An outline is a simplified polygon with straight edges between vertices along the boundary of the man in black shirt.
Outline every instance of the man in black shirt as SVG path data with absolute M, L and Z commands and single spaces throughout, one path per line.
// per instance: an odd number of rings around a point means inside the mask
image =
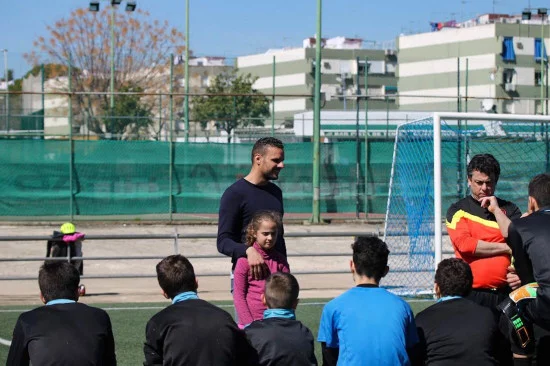
M 220 204 L 217 243 L 217 248 L 219 252 L 232 258 L 232 268 L 234 268 L 238 258 L 247 256 L 253 277 L 260 280 L 270 275 L 262 256 L 252 247 L 247 247 L 244 240 L 247 226 L 251 218 L 257 211 L 266 210 L 274 211 L 280 214 L 282 219 L 284 213 L 282 192 L 279 187 L 270 181 L 277 180 L 280 172 L 284 167 L 284 147 L 281 141 L 272 137 L 260 138 L 254 145 L 251 154 L 252 166 L 248 175 L 228 187 L 222 196 Z M 286 257 L 286 250 L 283 227 L 280 227 L 275 249 Z
M 243 331 L 239 330 L 231 315 L 219 308 L 197 297 L 197 291 L 198 287 L 193 267 L 186 257 L 179 255 L 173 255 L 167 257 L 157 264 L 156 268 L 158 281 L 165 298 L 172 299 L 172 304 L 155 315 L 148 322 L 146 328 L 146 340 L 144 345 L 145 365 L 211 365 L 215 366 L 238 365 L 250 365 L 249 357 L 253 354 Z
M 110 319 L 107 313 L 103 310 L 78 303 L 78 287 L 80 279 L 78 270 L 70 263 L 64 261 L 47 262 L 40 268 L 39 279 L 40 297 L 45 306 L 21 314 L 16 324 L 13 334 L 13 338 L 6 364 L 12 366 L 26 366 L 30 364 L 44 366 L 53 365 L 60 366 L 83 365 L 116 365 L 116 361 L 114 341 Z
M 299 286 L 295 277 L 288 273 L 277 272 L 270 275 L 265 282 L 265 292 L 261 299 L 268 308 L 265 312 L 262 320 L 254 321 L 244 329 L 251 344 L 257 353 L 258 365 L 263 366 L 307 366 L 318 365 L 314 352 L 314 339 L 310 330 L 296 319 L 295 312 L 298 302 Z
M 470 266 L 461 259 L 451 258 L 440 261 L 435 276 L 435 292 L 438 298 L 438 302 L 418 314 L 415 319 L 419 335 L 420 343 L 419 351 L 420 359 L 417 364 L 450 366 L 474 365 L 478 366 L 489 365 L 498 365 L 495 355 L 495 344 L 498 328 L 492 311 L 488 308 L 477 304 L 465 297 L 470 293 L 473 280 L 472 272 Z
M 529 195 L 527 216 L 517 220 L 513 220 L 508 229 L 508 242 L 512 250 L 515 261 L 515 267 L 523 285 L 536 281 L 539 286 L 536 299 L 525 306 L 521 312 L 522 317 L 544 329 L 535 330 L 537 342 L 536 356 L 538 365 L 550 365 L 549 343 L 550 343 L 550 316 L 550 173 L 536 175 L 529 184 L 528 189 Z

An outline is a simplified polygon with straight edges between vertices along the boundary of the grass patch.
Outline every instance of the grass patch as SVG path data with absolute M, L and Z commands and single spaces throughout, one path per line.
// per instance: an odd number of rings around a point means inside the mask
M 139 365 L 143 363 L 143 344 L 145 337 L 145 326 L 148 320 L 162 308 L 169 306 L 169 302 L 161 303 L 130 303 L 108 304 L 94 304 L 94 306 L 106 309 L 112 321 L 115 340 L 118 364 L 123 366 L 128 365 Z M 305 324 L 312 332 L 315 338 L 318 333 L 319 322 L 324 304 L 331 299 L 303 299 L 297 310 L 297 318 Z M 13 328 L 20 313 L 35 308 L 28 306 L 12 306 L 8 307 L 0 307 L 0 338 L 11 340 Z M 407 299 L 412 309 L 415 314 L 431 305 L 434 301 L 418 301 Z M 214 303 L 233 315 L 232 301 L 218 301 Z M 0 344 L 0 364 L 5 364 L 7 359 L 8 347 Z M 318 361 L 321 361 L 320 346 L 316 341 L 315 350 Z M 17 310 L 12 312 L 6 312 L 6 310 Z

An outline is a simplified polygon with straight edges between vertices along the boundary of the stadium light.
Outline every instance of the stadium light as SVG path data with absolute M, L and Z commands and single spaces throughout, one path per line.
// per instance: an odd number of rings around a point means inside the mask
M 0 52 L 3 52 L 4 56 L 4 78 L 6 85 L 6 92 L 8 93 L 9 91 L 8 60 L 8 49 L 1 49 Z M 5 103 L 6 129 L 8 133 L 9 131 L 9 94 L 5 94 Z
M 137 6 L 135 1 L 130 1 L 126 3 L 126 6 L 125 11 L 130 12 L 131 12 L 135 11 L 136 7 Z
M 531 11 L 528 9 L 524 9 L 524 11 L 522 13 L 522 20 L 530 20 L 531 18 Z
M 111 45 L 110 60 L 111 75 L 110 76 L 110 109 L 112 113 L 114 106 L 114 46 L 114 34 L 115 12 L 115 5 L 120 5 L 123 0 L 110 0 L 112 11 L 111 10 L 110 33 L 110 41 Z M 98 0 L 89 2 L 89 10 L 93 12 L 98 12 L 100 8 L 99 2 Z M 128 12 L 132 12 L 135 11 L 137 5 L 135 1 L 127 1 L 125 10 Z
M 89 10 L 93 12 L 98 12 L 100 8 L 99 2 L 98 1 L 94 1 L 89 3 Z

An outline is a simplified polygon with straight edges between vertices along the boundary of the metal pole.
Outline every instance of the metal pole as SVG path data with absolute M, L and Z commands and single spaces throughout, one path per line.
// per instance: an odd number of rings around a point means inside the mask
M 174 148 L 173 143 L 173 84 L 173 76 L 174 56 L 172 53 L 170 56 L 170 79 L 169 83 L 170 93 L 170 133 L 169 152 L 170 156 L 169 161 L 169 211 L 170 223 L 173 219 L 173 164 L 174 156 L 173 152 Z
M 458 56 L 457 61 L 457 112 L 461 112 L 461 106 L 460 87 L 460 59 Z
M 441 220 L 442 216 L 441 177 L 441 135 L 440 116 L 436 113 L 433 118 L 434 142 L 433 146 L 434 160 L 434 239 L 435 262 L 434 265 L 436 270 L 438 264 L 441 260 L 442 256 L 442 224 Z
M 272 83 L 272 107 L 271 130 L 271 134 L 272 138 L 274 136 L 275 116 L 275 95 L 276 79 L 275 81 L 276 75 L 276 56 L 273 56 L 272 73 L 273 78 Z
M 45 67 L 43 63 L 41 65 L 41 89 L 42 95 L 41 95 L 42 115 L 43 124 L 42 129 L 44 128 L 45 112 L 45 93 L 44 95 L 45 87 Z M 35 130 L 37 130 L 38 132 L 38 127 L 35 123 Z
M 189 0 L 186 0 L 186 38 L 185 61 L 185 94 L 186 92 L 184 104 L 185 120 L 185 126 L 184 141 L 188 143 L 189 137 L 189 94 L 188 96 L 189 90 L 189 54 L 190 40 L 189 35 L 190 37 L 189 28 Z
M 365 186 L 364 191 L 364 205 L 365 219 L 367 219 L 369 210 L 368 179 L 369 157 L 368 134 L 368 71 L 369 69 L 368 64 L 368 60 L 369 59 L 365 58 L 365 68 L 364 75 L 365 95 L 364 101 L 365 113 L 365 134 L 364 138 L 365 146 L 365 173 L 364 182 Z
M 68 88 L 69 94 L 68 99 L 68 115 L 69 133 L 70 153 L 69 172 L 70 194 L 70 220 L 73 221 L 74 215 L 74 210 L 73 179 L 74 157 L 74 147 L 72 127 L 73 118 L 72 109 L 72 61 L 69 57 L 68 74 Z
M 466 58 L 465 83 L 465 106 L 464 111 L 467 112 L 468 112 L 468 96 L 469 70 L 469 60 L 470 59 Z M 465 122 L 467 127 L 467 119 Z
M 114 40 L 114 33 L 115 11 L 115 6 L 111 5 L 111 29 L 110 35 L 111 41 L 110 64 L 111 68 L 110 81 L 110 93 L 111 91 L 110 100 L 110 108 L 111 112 L 110 113 L 112 119 L 112 115 L 114 107 L 114 74 L 115 70 L 114 65 L 114 49 L 115 45 Z
M 357 57 L 356 60 L 357 75 L 356 76 L 356 123 L 356 217 L 358 220 L 360 213 L 360 162 L 361 154 L 359 134 L 359 113 L 360 115 L 359 107 L 360 97 L 359 99 L 360 91 L 360 84 L 359 61 L 359 57 Z
M 312 219 L 313 223 L 321 223 L 320 212 L 320 109 L 321 71 L 321 44 L 322 40 L 321 36 L 322 6 L 322 0 L 317 0 L 316 48 L 315 67 L 314 103 L 314 117 L 313 140 L 314 144 L 313 149 L 313 196 Z
M 541 16 L 540 31 L 540 102 L 541 114 L 546 114 L 544 106 L 544 16 Z
M 4 77 L 6 84 L 6 92 L 8 92 L 9 92 L 8 64 L 7 49 L 3 49 L 4 57 Z M 9 134 L 9 127 L 10 121 L 9 123 L 10 116 L 9 118 L 10 113 L 9 108 L 9 93 L 5 94 L 5 103 L 6 125 L 6 129 Z

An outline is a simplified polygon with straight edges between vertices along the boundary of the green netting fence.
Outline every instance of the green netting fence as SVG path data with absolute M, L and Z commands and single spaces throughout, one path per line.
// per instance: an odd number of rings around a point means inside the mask
M 253 144 L 174 143 L 153 141 L 117 141 L 109 140 L 89 141 L 9 139 L 0 142 L 0 213 L 1 217 L 125 215 L 173 214 L 216 214 L 222 192 L 237 179 L 247 174 L 250 168 L 250 152 Z M 363 213 L 365 207 L 364 160 L 364 145 L 361 145 L 360 183 L 356 177 L 356 142 L 343 142 L 321 145 L 321 213 L 355 213 L 358 206 Z M 284 192 L 286 213 L 309 213 L 312 206 L 312 143 L 285 143 L 285 167 L 277 183 Z M 368 206 L 369 212 L 384 213 L 386 203 L 393 145 L 393 141 L 369 141 Z

